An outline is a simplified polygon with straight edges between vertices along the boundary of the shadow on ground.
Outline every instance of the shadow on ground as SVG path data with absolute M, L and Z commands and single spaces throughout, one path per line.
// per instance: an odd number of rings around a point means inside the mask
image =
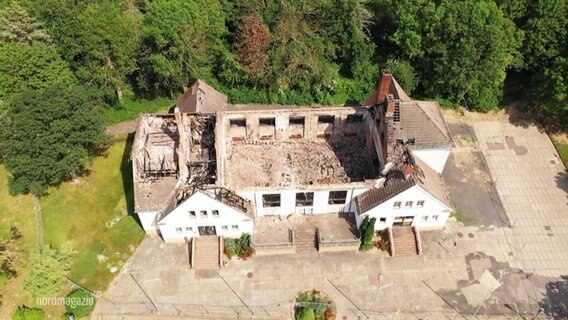
M 555 319 L 568 319 L 568 276 L 562 276 L 559 280 L 546 283 L 546 295 L 539 304 L 540 304 L 541 308 L 546 315 L 551 316 Z
M 449 124 L 448 126 L 453 137 L 456 147 L 448 159 L 443 175 L 455 209 L 465 226 L 486 226 L 493 225 L 498 227 L 509 226 L 510 222 L 504 210 L 482 153 L 479 149 L 477 140 L 472 128 L 466 124 Z
M 142 227 L 142 225 L 138 217 L 134 212 L 134 200 L 133 179 L 132 170 L 131 151 L 134 139 L 135 132 L 127 133 L 126 141 L 122 156 L 120 169 L 122 177 L 123 185 L 123 191 L 125 196 L 126 204 L 128 215 L 132 216 L 138 224 Z

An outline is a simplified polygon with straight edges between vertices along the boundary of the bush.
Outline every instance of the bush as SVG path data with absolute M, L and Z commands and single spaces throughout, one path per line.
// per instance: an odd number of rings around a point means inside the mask
M 29 263 L 31 271 L 24 283 L 23 290 L 34 297 L 45 296 L 49 296 L 54 294 L 59 290 L 61 283 L 71 268 L 72 262 L 72 257 L 75 253 L 71 242 L 67 242 L 59 248 L 54 248 L 48 245 L 44 247 L 41 251 L 32 254 Z
M 65 301 L 67 313 L 72 313 L 78 318 L 84 317 L 89 315 L 94 309 L 96 302 L 96 298 L 90 293 L 82 289 L 75 289 L 68 294 Z
M 362 251 L 366 251 L 370 250 L 373 246 L 373 242 L 372 241 L 374 234 L 374 227 L 376 220 L 374 217 L 370 219 L 367 216 L 363 221 L 360 227 L 361 237 L 361 243 L 360 250 Z
M 315 318 L 315 314 L 313 309 L 308 307 L 306 308 L 301 308 L 296 319 L 297 320 L 314 320 Z
M 250 234 L 247 233 L 243 233 L 240 238 L 236 239 L 224 239 L 224 252 L 230 260 L 233 256 L 237 256 L 240 258 L 245 259 L 251 257 L 254 253 L 254 249 L 250 247 Z
M 20 306 L 13 315 L 12 320 L 41 320 L 45 319 L 45 315 L 43 310 L 36 308 L 31 308 L 24 306 Z
M 329 296 L 324 292 L 316 290 L 310 290 L 301 293 L 296 297 L 295 306 L 295 316 L 296 320 L 305 319 L 310 319 L 333 320 L 335 317 L 335 305 Z

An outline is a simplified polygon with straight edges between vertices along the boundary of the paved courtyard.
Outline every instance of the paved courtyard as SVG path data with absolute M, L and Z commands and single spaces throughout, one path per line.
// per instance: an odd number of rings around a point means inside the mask
M 552 315 L 557 319 L 567 319 L 568 279 L 559 277 L 568 274 L 567 197 L 562 166 L 547 136 L 533 127 L 522 128 L 499 122 L 477 122 L 473 127 L 478 138 L 459 145 L 451 158 L 457 177 L 449 186 L 459 195 L 463 215 L 470 219 L 466 226 L 451 219 L 443 231 L 422 232 L 424 255 L 412 257 L 391 257 L 378 250 L 367 252 L 318 253 L 306 255 L 257 256 L 245 261 L 233 259 L 217 273 L 197 273 L 188 267 L 188 253 L 185 245 L 166 245 L 156 238 L 147 238 L 98 302 L 93 319 L 180 319 L 291 319 L 293 298 L 301 290 L 316 289 L 326 291 L 337 304 L 337 319 L 468 319 L 479 318 L 517 319 Z M 468 162 L 463 157 L 464 148 L 477 152 L 473 175 L 467 173 Z M 473 211 L 476 200 L 466 200 L 468 191 L 488 209 Z M 494 203 L 503 203 L 506 217 L 500 210 Z M 483 164 L 480 149 L 488 165 Z
M 523 127 L 494 121 L 475 122 L 474 129 L 502 202 L 512 226 L 506 229 L 515 257 L 515 265 L 526 272 L 530 272 L 545 276 L 557 277 L 568 274 L 568 180 L 565 174 L 565 169 L 552 143 L 547 135 L 534 126 Z

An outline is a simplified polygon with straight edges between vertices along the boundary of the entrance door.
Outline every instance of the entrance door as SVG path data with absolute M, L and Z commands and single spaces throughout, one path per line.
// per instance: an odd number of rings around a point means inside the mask
M 198 227 L 199 234 L 202 236 L 212 235 L 216 235 L 216 231 L 215 226 L 202 226 Z
M 404 217 L 403 220 L 402 225 L 405 226 L 411 226 L 413 221 L 413 217 L 411 216 L 406 216 L 408 217 Z
M 394 217 L 393 227 L 394 226 L 411 226 L 413 221 L 413 216 L 400 216 L 398 217 Z

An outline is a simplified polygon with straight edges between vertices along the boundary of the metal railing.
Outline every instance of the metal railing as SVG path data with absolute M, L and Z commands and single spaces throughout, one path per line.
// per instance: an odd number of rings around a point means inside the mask
M 420 234 L 418 228 L 415 226 L 413 226 L 412 229 L 415 236 L 415 242 L 417 250 L 418 255 L 420 255 L 423 253 L 422 248 L 422 246 Z
M 393 237 L 393 234 L 392 229 L 393 228 L 389 227 L 385 230 L 387 230 L 388 237 L 391 254 L 391 256 L 395 256 L 394 235 Z

